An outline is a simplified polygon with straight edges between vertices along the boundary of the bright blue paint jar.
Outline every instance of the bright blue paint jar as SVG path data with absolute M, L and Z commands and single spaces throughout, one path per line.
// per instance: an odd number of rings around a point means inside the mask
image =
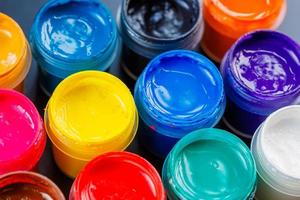
M 164 53 L 154 58 L 145 69 L 137 81 L 134 94 L 135 100 L 141 120 L 139 134 L 141 143 L 151 152 L 158 157 L 165 157 L 169 152 L 178 140 L 190 132 L 197 129 L 215 126 L 223 115 L 226 103 L 222 78 L 216 66 L 207 58 L 195 52 L 186 50 L 177 50 Z
M 30 41 L 33 54 L 40 67 L 40 79 L 41 87 L 49 96 L 61 80 L 74 73 L 85 70 L 94 70 L 107 71 L 117 60 L 120 49 L 117 27 L 112 15 L 108 9 L 98 0 L 50 0 L 39 11 L 36 16 L 31 30 Z

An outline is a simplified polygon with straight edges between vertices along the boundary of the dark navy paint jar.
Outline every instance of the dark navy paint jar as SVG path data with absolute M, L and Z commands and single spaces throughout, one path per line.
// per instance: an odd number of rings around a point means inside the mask
M 202 11 L 200 3 L 198 0 L 166 0 L 162 1 L 158 0 L 153 0 L 149 1 L 145 0 L 124 0 L 119 13 L 119 27 L 123 41 L 122 56 L 122 66 L 127 75 L 136 80 L 151 59 L 164 52 L 171 50 L 182 49 L 197 50 L 203 33 L 203 28 Z
M 43 6 L 37 14 L 31 30 L 30 41 L 33 54 L 40 67 L 40 81 L 42 89 L 49 95 L 53 92 L 58 83 L 68 76 L 74 73 L 85 70 L 94 70 L 107 71 L 109 67 L 116 63 L 120 51 L 117 27 L 112 15 L 108 9 L 98 0 L 50 0 Z
M 174 50 L 162 54 L 156 57 L 150 62 L 141 75 L 138 80 L 135 87 L 134 95 L 140 118 L 140 126 L 139 135 L 141 143 L 151 152 L 158 157 L 165 157 L 177 141 L 190 132 L 197 129 L 211 127 L 215 126 L 222 117 L 225 107 L 225 97 L 222 78 L 216 66 L 207 58 L 195 52 L 186 50 Z

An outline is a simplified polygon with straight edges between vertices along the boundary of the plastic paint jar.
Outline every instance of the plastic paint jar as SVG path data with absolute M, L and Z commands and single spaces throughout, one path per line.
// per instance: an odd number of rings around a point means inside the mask
M 208 56 L 217 62 L 220 62 L 225 54 L 238 38 L 246 33 L 259 29 L 276 29 L 280 24 L 282 22 L 286 12 L 286 0 L 245 0 L 241 1 L 223 0 L 203 0 L 203 11 L 205 27 L 203 38 L 201 44 L 202 48 Z
M 23 199 L 46 200 L 65 200 L 64 196 L 57 186 L 49 179 L 44 176 L 35 173 L 23 171 L 18 171 L 10 173 L 0 176 L 0 199 L 7 200 Z
M 29 71 L 31 64 L 31 60 L 32 58 L 30 49 L 26 38 L 22 30 L 18 24 L 13 19 L 6 15 L 0 12 L 0 73 L 0 88 L 7 88 L 14 89 L 18 91 L 23 92 L 24 86 L 24 80 Z
M 248 147 L 237 137 L 223 130 L 210 128 L 211 129 L 200 129 L 189 134 L 180 140 L 174 147 L 166 159 L 163 167 L 162 176 L 163 181 L 169 200 L 178 200 L 182 199 L 186 200 L 203 199 L 220 200 L 218 199 L 235 200 L 252 200 L 256 189 L 256 168 L 254 160 Z
M 238 40 L 230 49 L 222 62 L 221 68 L 224 80 L 225 89 L 227 97 L 227 105 L 224 117 L 224 122 L 232 131 L 241 136 L 247 138 L 251 138 L 258 127 L 272 112 L 280 108 L 288 105 L 300 103 L 299 94 L 300 96 L 300 48 L 298 44 L 287 36 L 281 33 L 272 31 L 258 31 L 247 34 Z
M 295 106 L 288 106 L 280 109 L 271 114 L 257 130 L 252 140 L 251 149 L 257 165 L 258 181 L 258 185 L 256 197 L 257 200 L 299 200 L 300 198 L 300 152 L 299 148 L 300 140 L 299 127 L 300 129 L 300 105 Z
M 120 31 L 123 39 L 122 58 L 122 66 L 127 75 L 136 80 L 151 59 L 164 52 L 177 49 L 184 49 L 195 50 L 199 48 L 199 44 L 202 37 L 203 31 L 202 9 L 199 0 L 166 0 L 162 1 L 132 0 L 124 0 L 118 17 Z
M 155 168 L 147 161 L 138 155 L 126 152 L 112 152 L 100 156 L 88 163 L 78 176 L 73 184 L 70 194 L 69 200 L 79 200 L 83 199 L 87 200 L 106 199 L 127 199 L 138 200 L 142 199 L 153 200 L 166 200 L 166 197 L 161 179 Z
M 45 124 L 48 135 L 53 144 L 52 149 L 56 163 L 63 172 L 70 177 L 74 178 L 86 163 L 97 156 L 104 153 L 112 151 L 121 151 L 126 149 L 133 139 L 136 133 L 138 125 L 138 116 L 133 97 L 126 85 L 117 78 L 105 72 L 95 71 L 80 72 L 70 76 L 60 83 L 52 95 L 48 103 L 45 114 Z
M 6 173 L 18 170 L 38 170 L 38 163 L 44 151 L 46 143 L 46 135 L 43 126 L 43 122 L 37 110 L 31 101 L 26 97 L 20 93 L 12 90 L 8 90 L 0 89 L 0 175 Z
M 120 50 L 119 45 L 119 41 L 116 24 L 110 11 L 98 0 L 50 0 L 43 6 L 37 14 L 32 27 L 30 41 L 34 56 L 40 67 L 40 79 L 41 87 L 49 96 L 61 80 L 74 73 L 85 70 L 94 70 L 107 71 L 112 64 L 116 61 Z
M 135 88 L 135 99 L 141 120 L 139 135 L 141 143 L 151 152 L 158 157 L 165 157 L 169 152 L 177 141 L 191 131 L 201 128 L 206 128 L 215 126 L 223 115 L 225 107 L 225 97 L 222 78 L 216 66 L 205 57 L 195 52 L 184 50 L 168 51 L 160 55 L 155 58 L 150 62 L 137 81 Z

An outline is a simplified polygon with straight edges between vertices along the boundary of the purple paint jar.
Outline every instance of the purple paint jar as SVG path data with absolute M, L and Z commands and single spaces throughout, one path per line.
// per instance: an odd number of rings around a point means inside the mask
M 251 138 L 258 127 L 266 118 L 270 114 L 274 111 L 282 107 L 293 104 L 299 104 L 300 100 L 300 46 L 294 40 L 283 34 L 275 31 L 259 30 L 261 31 L 252 32 L 243 36 L 233 45 L 224 58 L 221 65 L 221 69 L 224 80 L 224 84 L 227 97 L 227 107 L 223 119 L 225 123 L 232 131 L 241 136 L 247 138 Z

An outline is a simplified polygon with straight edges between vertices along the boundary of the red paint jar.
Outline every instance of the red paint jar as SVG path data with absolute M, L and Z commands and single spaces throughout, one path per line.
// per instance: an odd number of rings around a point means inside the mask
M 160 176 L 154 167 L 147 161 L 138 155 L 126 152 L 112 152 L 99 156 L 86 165 L 86 166 L 80 173 L 73 185 L 70 193 L 69 200 L 90 200 L 103 199 L 118 200 L 122 199 L 131 200 L 139 200 L 143 199 L 152 200 L 166 200 L 166 196 Z
M 36 171 L 40 159 L 44 151 L 46 143 L 46 134 L 44 130 L 43 121 L 34 105 L 27 97 L 20 93 L 13 90 L 0 89 L 0 175 L 10 172 L 19 170 Z
M 0 176 L 0 199 L 8 200 L 23 199 L 46 200 L 44 199 L 51 200 L 65 200 L 65 199 L 62 193 L 59 189 L 52 181 L 45 177 L 36 173 L 23 171 L 18 171 L 10 173 Z

